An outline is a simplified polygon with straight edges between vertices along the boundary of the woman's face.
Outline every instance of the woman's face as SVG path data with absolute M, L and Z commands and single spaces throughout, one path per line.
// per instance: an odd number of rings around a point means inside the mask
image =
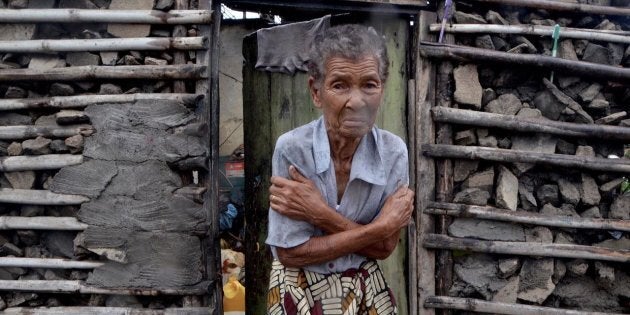
M 322 109 L 324 117 L 328 130 L 341 136 L 354 138 L 361 137 L 370 131 L 374 123 L 383 95 L 383 83 L 380 77 L 378 60 L 371 56 L 355 60 L 339 57 L 330 57 L 325 64 L 326 74 L 321 84 L 317 84 L 313 78 L 309 79 L 311 93 L 315 106 Z

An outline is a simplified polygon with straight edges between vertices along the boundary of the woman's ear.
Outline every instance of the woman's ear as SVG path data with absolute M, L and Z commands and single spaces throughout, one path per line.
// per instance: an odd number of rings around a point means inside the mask
M 314 77 L 310 76 L 308 80 L 309 89 L 310 91 L 311 97 L 316 108 L 321 108 L 321 102 L 319 96 L 319 89 L 321 88 L 321 84 L 316 81 Z

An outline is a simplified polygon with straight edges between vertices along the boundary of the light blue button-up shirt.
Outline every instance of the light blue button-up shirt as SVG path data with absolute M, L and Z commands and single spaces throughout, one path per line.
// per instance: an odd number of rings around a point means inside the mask
M 319 119 L 290 131 L 278 138 L 272 159 L 272 175 L 290 178 L 288 170 L 290 165 L 294 165 L 303 175 L 313 181 L 330 207 L 351 220 L 360 224 L 370 223 L 379 213 L 386 199 L 401 185 L 407 185 L 409 180 L 407 148 L 403 140 L 392 133 L 375 127 L 362 138 L 353 157 L 349 181 L 340 203 L 337 205 L 337 187 L 334 166 L 332 162 L 328 137 L 322 116 Z M 268 235 L 266 243 L 271 246 L 273 255 L 277 259 L 275 247 L 290 248 L 306 243 L 311 237 L 324 235 L 323 231 L 307 222 L 290 219 L 270 209 L 269 214 Z M 356 254 L 349 254 L 328 262 L 304 267 L 304 269 L 324 274 L 344 271 L 351 268 L 358 268 L 367 258 Z

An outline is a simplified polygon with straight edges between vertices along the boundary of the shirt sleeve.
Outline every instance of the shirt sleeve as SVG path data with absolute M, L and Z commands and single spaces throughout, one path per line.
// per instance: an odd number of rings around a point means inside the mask
M 403 142 L 402 145 L 397 152 L 393 157 L 391 164 L 391 168 L 389 173 L 387 177 L 387 181 L 386 186 L 384 192 L 384 197 L 380 207 L 382 207 L 387 198 L 391 195 L 401 186 L 409 186 L 409 165 L 407 149 Z
M 295 220 L 280 214 L 269 207 L 268 226 L 268 235 L 266 241 L 267 245 L 284 248 L 291 248 L 302 244 L 308 241 L 314 234 L 315 230 L 314 226 L 307 222 Z M 280 140 L 279 140 L 274 151 L 272 162 L 272 175 L 286 178 L 290 178 L 288 171 L 291 164 L 284 152 Z

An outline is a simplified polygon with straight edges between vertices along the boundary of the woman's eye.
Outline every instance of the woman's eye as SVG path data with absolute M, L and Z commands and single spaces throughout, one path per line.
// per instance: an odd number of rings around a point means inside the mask
M 336 83 L 332 85 L 332 88 L 336 90 L 343 90 L 345 87 L 345 85 L 341 83 Z

